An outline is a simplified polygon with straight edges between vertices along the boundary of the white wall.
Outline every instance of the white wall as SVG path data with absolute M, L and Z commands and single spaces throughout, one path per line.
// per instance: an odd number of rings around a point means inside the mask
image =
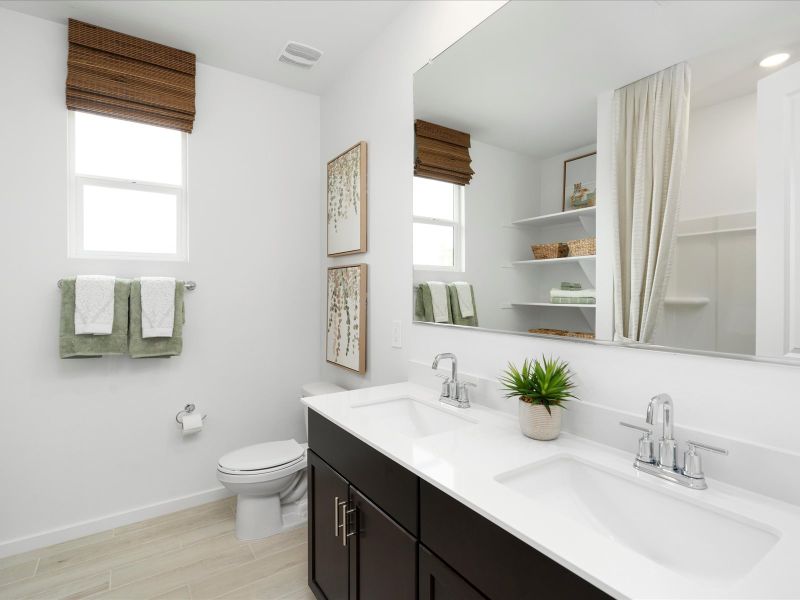
M 478 19 L 497 6 L 466 3 L 421 3 L 410 6 L 322 99 L 322 158 L 329 157 L 359 138 L 370 142 L 370 252 L 366 257 L 371 271 L 368 375 L 364 378 L 348 377 L 330 366 L 324 373 L 354 387 L 403 380 L 408 376 L 407 358 L 428 363 L 436 352 L 455 351 L 462 370 L 495 378 L 506 361 L 544 353 L 558 355 L 571 362 L 579 378 L 583 399 L 643 416 L 649 395 L 667 391 L 675 397 L 677 425 L 690 425 L 713 436 L 727 436 L 774 448 L 800 466 L 800 437 L 796 433 L 800 410 L 795 392 L 800 384 L 800 368 L 511 335 L 419 324 L 408 327 L 411 316 L 411 188 L 413 96 L 413 73 L 427 60 L 470 29 Z M 391 320 L 402 320 L 405 327 L 405 347 L 401 351 L 389 347 Z M 751 479 L 752 487 L 759 488 L 760 474 L 755 470 Z M 738 460 L 735 453 L 725 459 L 732 465 Z M 631 453 L 635 447 L 635 439 L 630 440 Z M 793 498 L 800 503 L 800 492 Z
M 5 89 L 0 98 L 0 295 L 3 339 L 0 352 L 0 555 L 84 533 L 129 519 L 212 497 L 221 490 L 215 476 L 216 461 L 223 453 L 248 443 L 305 436 L 298 398 L 301 382 L 319 377 L 319 366 L 312 358 L 319 352 L 320 261 L 319 158 L 319 98 L 199 64 L 197 80 L 197 120 L 189 141 L 190 263 L 99 262 L 67 259 L 67 115 L 64 98 L 67 41 L 65 26 L 0 9 L 0 73 Z M 187 293 L 184 355 L 170 359 L 137 361 L 121 357 L 59 361 L 57 350 L 59 299 L 56 280 L 70 274 L 99 272 L 127 276 L 161 274 L 197 280 L 197 290 Z M 189 401 L 208 414 L 206 429 L 192 439 L 181 438 L 173 416 Z M 57 533 L 51 532 L 117 513 L 129 513 Z

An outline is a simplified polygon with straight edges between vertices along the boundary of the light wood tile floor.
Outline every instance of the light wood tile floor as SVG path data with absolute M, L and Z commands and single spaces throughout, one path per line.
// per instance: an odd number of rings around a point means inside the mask
M 122 600 L 208 600 L 219 598 L 242 600 L 313 600 L 313 595 L 307 586 L 307 527 L 302 526 L 260 541 L 240 542 L 234 536 L 234 499 L 226 499 L 0 560 L 0 600 L 42 599 L 51 600 L 109 599 Z

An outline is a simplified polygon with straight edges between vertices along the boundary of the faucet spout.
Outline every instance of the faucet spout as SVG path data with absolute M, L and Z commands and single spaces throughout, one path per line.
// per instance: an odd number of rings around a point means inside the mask
M 660 408 L 662 414 L 662 440 L 672 440 L 674 435 L 673 416 L 673 402 L 670 396 L 666 392 L 653 397 L 647 407 L 646 422 L 651 425 L 655 423 L 655 417 Z
M 457 360 L 456 356 L 452 353 L 441 353 L 436 355 L 433 361 L 432 369 L 437 369 L 440 359 L 451 359 L 451 381 L 457 382 Z

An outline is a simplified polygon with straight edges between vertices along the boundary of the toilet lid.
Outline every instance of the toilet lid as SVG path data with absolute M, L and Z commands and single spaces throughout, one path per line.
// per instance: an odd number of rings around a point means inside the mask
M 293 439 L 289 440 L 263 443 L 249 446 L 236 450 L 225 455 L 219 460 L 219 466 L 225 469 L 237 471 L 254 471 L 272 468 L 296 461 L 304 455 L 304 448 Z

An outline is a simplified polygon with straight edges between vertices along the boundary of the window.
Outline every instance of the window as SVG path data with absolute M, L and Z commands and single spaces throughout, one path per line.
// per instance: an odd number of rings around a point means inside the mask
M 186 218 L 186 156 L 187 134 L 179 131 L 79 112 L 70 111 L 70 168 L 71 174 L 69 255 L 78 258 L 122 258 L 182 260 L 187 259 Z
M 454 271 L 464 271 L 463 211 L 464 186 L 425 178 L 415 177 L 413 191 L 413 257 L 414 267 L 419 270 Z

